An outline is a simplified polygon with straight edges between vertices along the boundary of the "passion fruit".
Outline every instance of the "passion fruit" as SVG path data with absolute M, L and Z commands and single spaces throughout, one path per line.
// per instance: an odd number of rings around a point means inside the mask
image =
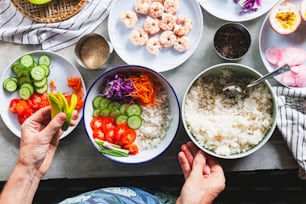
M 300 13 L 303 20 L 306 21 L 306 0 L 302 0 L 300 7 Z
M 300 11 L 297 6 L 291 3 L 287 2 L 282 2 L 276 6 L 272 9 L 270 14 L 269 19 L 271 26 L 277 33 L 284 35 L 290 34 L 296 31 L 297 29 L 301 23 L 302 19 L 300 13 Z

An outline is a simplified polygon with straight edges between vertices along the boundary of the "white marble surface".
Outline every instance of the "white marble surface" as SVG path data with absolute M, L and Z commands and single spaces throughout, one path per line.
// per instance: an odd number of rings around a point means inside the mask
M 182 174 L 177 159 L 177 154 L 180 148 L 180 145 L 188 140 L 181 125 L 175 141 L 166 152 L 159 157 L 147 163 L 136 165 L 125 165 L 116 163 L 105 158 L 96 151 L 91 145 L 85 134 L 82 124 L 81 122 L 76 129 L 68 136 L 61 141 L 53 163 L 50 169 L 44 179 L 59 178 L 78 178 L 101 177 L 134 176 L 147 175 L 159 175 Z M 182 65 L 172 70 L 163 73 L 176 90 L 180 103 L 182 100 L 184 92 L 191 80 L 204 69 L 213 65 L 226 62 L 218 57 L 215 53 L 212 45 L 213 35 L 217 28 L 225 22 L 210 15 L 202 9 L 203 14 L 204 26 L 203 35 L 200 43 L 194 54 Z M 245 158 L 236 160 L 220 160 L 224 167 L 225 171 L 247 171 L 271 169 L 296 169 L 297 165 L 291 154 L 278 131 L 275 131 L 275 133 L 269 141 L 257 152 Z M 19 145 L 19 138 L 14 135 L 8 130 L 1 118 L 0 125 L 0 180 L 2 181 L 7 179 L 13 167 L 17 157 Z M 264 74 L 266 71 L 260 58 L 258 44 L 258 38 L 260 29 L 264 16 L 257 19 L 243 23 L 250 29 L 252 37 L 252 45 L 248 53 L 242 60 L 238 62 L 255 68 Z M 40 46 L 26 45 L 18 45 L 0 41 L 0 75 L 9 64 L 13 60 L 25 52 L 40 49 Z M 88 87 L 95 77 L 103 72 L 103 70 L 89 71 L 78 67 Z M 66 57 L 76 64 L 74 57 L 74 45 L 57 52 Z M 94 31 L 108 37 L 107 28 L 107 19 Z M 115 53 L 109 67 L 125 64 Z M 274 78 L 270 82 L 275 85 Z

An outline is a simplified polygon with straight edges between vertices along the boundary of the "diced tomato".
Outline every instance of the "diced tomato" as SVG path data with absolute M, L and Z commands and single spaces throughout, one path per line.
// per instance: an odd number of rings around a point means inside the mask
M 90 123 L 90 125 L 93 131 L 97 129 L 103 128 L 102 127 L 102 123 L 103 121 L 101 117 L 97 116 L 95 117 L 93 117 Z
M 16 110 L 16 111 L 18 115 L 22 115 L 28 108 L 29 110 L 29 106 L 28 103 L 24 100 L 20 100 L 17 105 Z
M 32 109 L 26 109 L 22 114 L 18 114 L 17 119 L 18 117 L 18 122 L 21 124 L 29 117 L 33 114 Z
M 128 144 L 123 146 L 123 149 L 129 150 L 129 154 L 133 155 L 137 154 L 139 150 L 138 151 L 138 146 L 132 143 L 133 144 Z
M 93 137 L 94 139 L 105 140 L 105 135 L 102 130 L 98 129 L 95 129 L 93 132 Z
M 14 98 L 16 99 L 12 99 L 10 102 L 10 106 L 9 109 L 10 107 L 10 112 L 15 114 L 16 112 L 17 114 L 17 106 L 19 102 L 20 101 L 22 101 L 18 98 Z
M 31 105 L 34 110 L 36 110 L 40 109 L 40 105 L 42 100 L 40 96 L 39 95 L 39 94 L 34 93 L 30 98 Z
M 135 141 L 136 137 L 136 131 L 132 129 L 131 130 L 130 128 L 126 130 L 124 135 L 121 140 L 121 141 L 123 145 L 131 144 Z
M 115 128 L 110 128 L 106 130 L 105 135 L 105 140 L 111 143 L 112 143 L 116 144 L 115 135 Z

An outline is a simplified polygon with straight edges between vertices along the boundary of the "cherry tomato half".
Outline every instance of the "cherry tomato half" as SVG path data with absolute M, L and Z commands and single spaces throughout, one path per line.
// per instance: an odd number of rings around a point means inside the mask
M 124 135 L 121 140 L 121 143 L 124 145 L 131 144 L 135 141 L 136 137 L 136 131 L 132 129 L 131 130 L 130 128 L 126 130 Z
M 17 114 L 17 106 L 19 102 L 20 101 L 22 101 L 18 98 L 14 98 L 16 99 L 12 99 L 10 102 L 10 107 L 9 105 L 10 112 L 15 114 L 16 112 Z
M 95 129 L 93 132 L 93 137 L 94 139 L 105 140 L 105 135 L 102 130 L 98 129 Z
M 139 150 L 138 151 L 138 146 L 134 144 L 128 144 L 126 145 L 125 146 L 124 144 L 123 149 L 129 150 L 129 154 L 133 155 L 137 154 Z
M 101 117 L 97 116 L 95 118 L 94 116 L 91 120 L 90 125 L 92 130 L 95 131 L 96 129 L 100 129 L 100 127 L 102 131 L 102 125 L 103 121 Z
M 24 100 L 20 100 L 17 105 L 16 110 L 17 114 L 20 115 L 24 114 L 24 112 L 30 108 L 28 103 L 26 103 L 28 102 Z

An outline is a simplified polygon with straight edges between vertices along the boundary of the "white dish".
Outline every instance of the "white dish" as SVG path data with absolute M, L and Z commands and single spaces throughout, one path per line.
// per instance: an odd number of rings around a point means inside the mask
M 263 0 L 262 3 L 262 7 L 255 12 L 248 13 L 241 15 L 239 15 L 240 9 L 241 11 L 241 6 L 237 4 L 234 3 L 233 0 L 197 0 L 200 4 L 207 12 L 216 17 L 227 21 L 236 22 L 240 22 L 252 20 L 261 16 L 270 10 L 278 1 L 276 0 Z
M 145 18 L 145 15 L 138 15 L 139 21 L 136 26 L 132 29 L 127 29 L 124 25 L 120 20 L 120 15 L 125 11 L 130 10 L 134 10 L 134 0 L 130 1 L 122 0 L 116 0 L 111 9 L 108 20 L 108 28 L 110 40 L 114 48 L 117 53 L 127 64 L 131 64 L 144 66 L 149 67 L 153 69 L 158 72 L 162 72 L 170 70 L 178 66 L 186 61 L 193 53 L 197 47 L 200 41 L 202 35 L 203 25 L 203 18 L 201 8 L 196 0 L 180 0 L 180 6 L 179 10 L 176 15 L 185 15 L 189 17 L 193 22 L 193 26 L 192 31 L 187 35 L 191 40 L 191 44 L 189 49 L 186 52 L 180 53 L 171 48 L 165 48 L 157 55 L 150 54 L 146 49 L 145 46 L 138 47 L 132 44 L 129 38 L 131 34 L 134 30 L 143 26 L 143 22 Z
M 83 114 L 83 120 L 82 120 L 85 131 L 90 141 L 95 149 L 100 152 L 100 148 L 99 147 L 94 140 L 93 136 L 93 131 L 91 127 L 90 128 L 90 123 L 93 117 L 93 109 L 92 102 L 95 96 L 96 96 L 100 93 L 104 86 L 106 81 L 114 77 L 115 73 L 124 76 L 133 73 L 144 73 L 149 75 L 156 79 L 165 90 L 167 94 L 168 98 L 171 120 L 167 131 L 163 138 L 157 146 L 147 149 L 139 151 L 136 155 L 130 155 L 127 157 L 119 157 L 102 154 L 106 157 L 114 161 L 125 164 L 138 164 L 147 162 L 154 159 L 158 157 L 166 151 L 173 142 L 178 130 L 180 118 L 180 108 L 178 99 L 174 89 L 168 81 L 159 73 L 148 68 L 142 66 L 128 65 L 124 65 L 110 69 L 98 76 L 93 82 L 90 86 L 87 93 L 84 105 Z
M 270 25 L 269 19 L 269 15 L 267 15 L 263 22 L 263 23 L 260 30 L 259 41 L 259 49 L 261 58 L 266 68 L 269 72 L 273 71 L 276 67 L 268 62 L 266 58 L 265 53 L 267 49 L 272 47 L 283 48 L 291 47 L 302 48 L 306 50 L 306 44 L 305 37 L 306 29 L 306 25 L 305 21 L 302 20 L 302 22 L 297 30 L 293 33 L 289 35 L 281 35 L 274 31 Z M 299 0 L 288 0 L 286 1 L 294 4 L 298 6 L 302 2 Z M 301 88 L 296 88 L 297 89 L 301 89 Z M 302 88 L 303 89 L 306 89 L 306 88 Z M 294 87 L 289 87 L 292 88 Z
M 67 84 L 67 79 L 70 77 L 79 77 L 82 79 L 84 96 L 84 98 L 86 94 L 86 90 L 84 82 L 82 77 L 80 73 L 76 67 L 67 59 L 60 55 L 53 52 L 41 51 L 35 51 L 31 52 L 22 54 L 30 54 L 36 59 L 43 54 L 47 54 L 51 57 L 50 74 L 48 77 L 48 80 L 54 80 L 56 85 L 56 90 L 60 90 L 62 92 L 71 92 L 71 88 Z M 17 118 L 17 114 L 14 114 L 9 111 L 9 107 L 10 101 L 14 98 L 18 98 L 17 92 L 12 93 L 8 93 L 1 89 L 0 92 L 0 97 L 2 101 L 1 104 L 1 115 L 2 119 L 5 124 L 10 130 L 13 133 L 20 138 L 20 125 Z M 11 70 L 11 65 L 22 56 L 17 57 L 4 71 L 1 77 L 1 85 L 5 79 L 10 76 L 14 76 Z M 70 127 L 65 131 L 61 137 L 61 139 L 65 137 L 71 133 L 80 121 L 82 117 L 82 111 L 80 111 L 78 119 L 76 125 Z

